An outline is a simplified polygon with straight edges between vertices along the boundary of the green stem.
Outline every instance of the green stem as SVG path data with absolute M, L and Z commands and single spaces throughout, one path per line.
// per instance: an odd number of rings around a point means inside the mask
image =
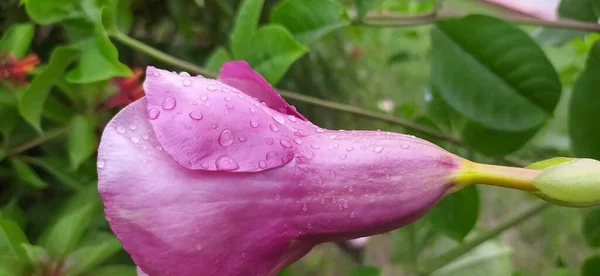
M 420 275 L 428 275 L 441 268 L 467 253 L 476 247 L 489 240 L 494 238 L 508 229 L 521 223 L 538 214 L 550 206 L 550 204 L 544 202 L 542 203 L 538 203 L 528 209 L 522 213 L 514 217 L 510 218 L 493 229 L 477 236 L 463 243 L 441 255 L 435 259 L 424 264 Z
M 64 128 L 59 128 L 46 132 L 42 135 L 20 145 L 13 148 L 7 150 L 6 153 L 7 156 L 13 156 L 25 151 L 45 142 L 61 135 L 67 132 L 69 128 L 63 127 Z

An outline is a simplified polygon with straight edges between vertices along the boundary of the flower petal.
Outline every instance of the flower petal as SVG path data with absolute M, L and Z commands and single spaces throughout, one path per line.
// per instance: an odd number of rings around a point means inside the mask
M 148 99 L 148 114 L 155 133 L 162 146 L 180 165 L 190 169 L 216 171 L 256 172 L 281 166 L 292 160 L 293 148 L 280 145 L 279 141 L 285 136 L 292 136 L 292 129 L 285 125 L 285 115 L 269 108 L 234 88 L 214 80 L 177 74 L 164 70 L 148 67 L 144 86 Z
M 301 241 L 291 242 L 296 234 L 284 220 L 280 219 L 285 212 L 274 199 L 275 193 L 283 187 L 273 184 L 265 187 L 265 181 L 276 183 L 285 183 L 285 179 L 290 173 L 289 169 L 265 171 L 265 175 L 189 170 L 179 165 L 161 148 L 161 144 L 155 136 L 147 117 L 145 98 L 124 108 L 108 125 L 103 134 L 98 155 L 99 190 L 105 206 L 105 214 L 113 231 L 136 263 L 147 275 L 198 275 L 199 270 L 205 275 L 275 275 L 273 270 L 281 267 L 307 253 L 314 243 Z
M 234 87 L 252 97 L 258 98 L 260 102 L 265 102 L 269 107 L 282 113 L 295 116 L 302 120 L 307 120 L 304 116 L 297 111 L 294 107 L 289 105 L 273 88 L 261 75 L 254 71 L 246 61 L 230 61 L 223 64 L 221 68 L 218 80 L 226 84 Z

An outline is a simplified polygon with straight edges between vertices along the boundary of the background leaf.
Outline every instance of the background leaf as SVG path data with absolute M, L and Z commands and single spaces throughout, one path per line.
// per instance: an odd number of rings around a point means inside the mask
M 219 47 L 209 56 L 205 64 L 205 68 L 210 71 L 216 73 L 218 73 L 222 64 L 232 59 L 228 51 L 223 47 Z
M 110 258 L 115 254 L 122 249 L 121 244 L 114 236 L 106 233 L 100 233 L 93 241 L 86 245 L 77 249 L 67 256 L 66 263 L 73 264 L 72 266 L 68 267 L 67 272 L 68 275 L 84 275 L 84 273 L 89 273 L 90 269 Z
M 95 118 L 90 115 L 85 116 L 79 115 L 73 118 L 70 124 L 68 148 L 69 148 L 69 155 L 71 162 L 72 168 L 76 169 L 95 152 L 98 142 L 98 138 L 95 132 Z
M 0 255 L 8 255 L 19 258 L 24 259 L 28 257 L 21 245 L 23 243 L 28 243 L 28 239 L 16 223 L 10 220 L 6 219 L 0 219 Z
M 54 1 L 40 0 L 28 0 L 24 2 L 27 13 L 31 19 L 35 22 L 39 24 L 46 25 L 54 23 L 73 17 L 77 15 L 75 8 L 78 1 L 70 0 L 58 0 Z
M 271 15 L 271 22 L 283 25 L 294 35 L 297 40 L 306 45 L 310 44 L 314 41 L 330 32 L 350 24 L 344 8 L 340 3 L 334 0 L 286 0 L 279 3 L 274 9 Z
M 600 247 L 600 208 L 594 208 L 591 212 L 587 213 L 584 219 L 583 228 L 583 236 L 589 247 L 597 248 Z
M 457 241 L 462 241 L 470 232 L 474 227 L 477 221 L 479 214 L 479 207 L 480 203 L 479 194 L 476 186 L 472 185 L 450 195 L 443 199 L 431 212 L 432 225 L 433 229 L 440 232 Z
M 113 265 L 109 266 L 104 266 L 89 272 L 88 276 L 104 276 L 108 275 L 117 276 L 136 276 L 137 274 L 136 269 L 134 266 L 122 265 Z
M 439 21 L 432 33 L 432 42 L 434 51 L 432 59 L 432 82 L 448 104 L 471 120 L 491 129 L 509 131 L 521 131 L 541 125 L 547 120 L 554 109 L 560 97 L 561 87 L 558 76 L 552 65 L 543 52 L 527 34 L 512 25 L 497 19 L 485 16 L 473 15 L 465 18 Z
M 600 255 L 593 255 L 585 260 L 581 267 L 581 276 L 593 276 L 600 275 Z
M 358 19 L 362 19 L 369 11 L 381 5 L 384 1 L 385 0 L 355 0 L 355 2 L 358 14 Z
M 21 180 L 32 187 L 36 189 L 42 189 L 47 187 L 47 183 L 44 182 L 38 175 L 28 164 L 23 161 L 16 159 L 10 159 L 14 169 L 19 176 Z
M 23 58 L 29 49 L 34 33 L 34 26 L 31 24 L 15 24 L 5 31 L 0 41 L 0 51 L 7 51 L 12 53 L 19 59 Z
M 246 1 L 241 1 L 241 3 L 236 16 L 233 29 L 231 32 L 231 50 L 235 59 L 241 58 L 245 48 L 255 48 L 257 46 L 250 43 L 253 36 L 258 28 L 258 24 L 264 2 L 264 0 L 244 0 Z

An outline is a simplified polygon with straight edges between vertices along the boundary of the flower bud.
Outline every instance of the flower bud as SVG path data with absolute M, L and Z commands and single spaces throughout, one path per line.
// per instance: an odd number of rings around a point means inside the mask
M 571 204 L 591 204 L 596 202 L 600 202 L 600 161 L 589 159 L 575 159 L 575 160 L 550 166 L 544 169 L 542 173 L 531 182 L 543 194 L 542 198 L 551 201 L 557 201 L 560 205 Z

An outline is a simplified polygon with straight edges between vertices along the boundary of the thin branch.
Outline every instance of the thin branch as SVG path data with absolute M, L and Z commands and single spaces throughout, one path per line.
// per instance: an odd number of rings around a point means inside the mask
M 422 267 L 421 275 L 428 275 L 450 263 L 476 247 L 489 240 L 494 238 L 506 230 L 519 224 L 538 214 L 550 206 L 552 206 L 548 202 L 537 203 L 522 213 L 514 217 L 508 219 L 497 226 L 493 229 L 477 236 L 463 243 L 441 255 L 435 259 L 426 263 Z
M 69 128 L 59 128 L 46 132 L 42 135 L 20 145 L 10 149 L 6 151 L 7 156 L 13 156 L 32 148 L 41 144 L 47 141 L 57 137 L 67 132 Z

